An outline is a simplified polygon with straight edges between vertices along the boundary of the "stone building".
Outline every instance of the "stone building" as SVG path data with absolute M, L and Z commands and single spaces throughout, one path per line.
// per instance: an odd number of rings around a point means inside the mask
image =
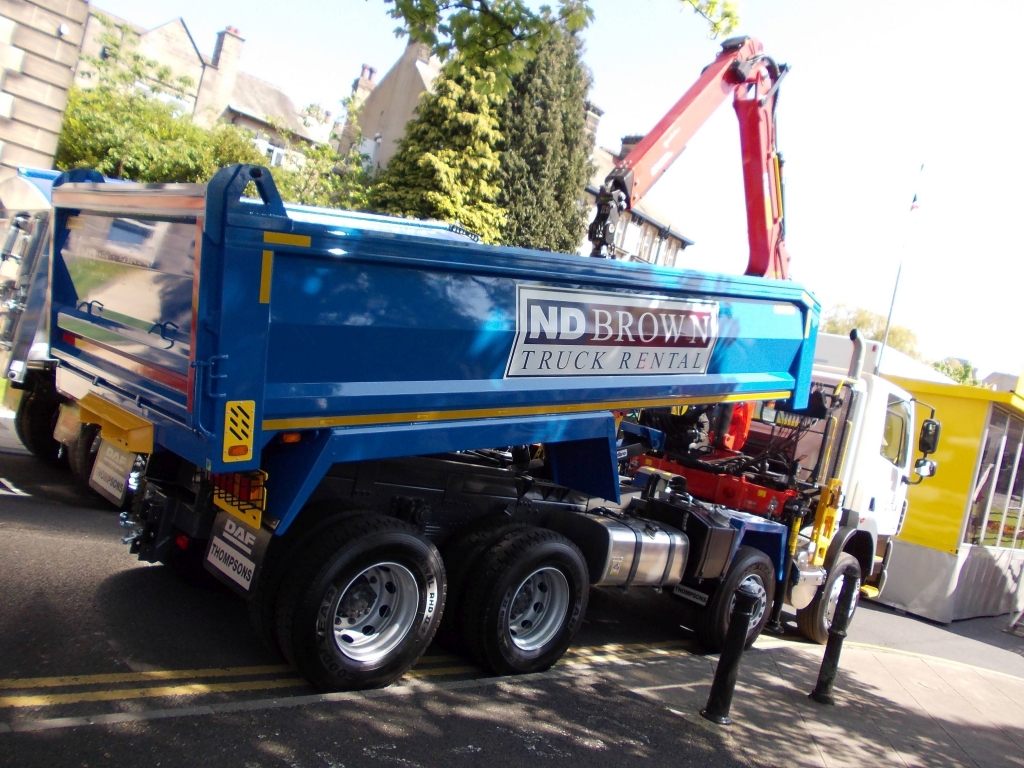
M 67 92 L 72 82 L 89 7 L 85 0 L 0 0 L 0 180 L 16 174 L 18 166 L 51 167 L 67 100 Z
M 421 95 L 433 89 L 433 83 L 441 68 L 440 61 L 431 55 L 429 46 L 410 40 L 402 55 L 377 84 L 372 81 L 376 70 L 364 64 L 361 76 L 354 82 L 352 94 L 355 102 L 360 108 L 358 120 L 359 132 L 363 135 L 359 150 L 368 157 L 372 168 L 377 169 L 384 168 L 397 150 L 398 143 L 404 135 L 406 124 L 413 118 Z M 352 147 L 356 133 L 349 125 L 343 132 L 339 149 L 343 153 Z
M 673 267 L 677 265 L 677 260 L 682 251 L 695 243 L 673 228 L 667 218 L 657 212 L 645 201 L 639 201 L 620 221 L 626 221 L 625 226 L 620 226 L 612 249 L 614 258 L 622 260 L 637 261 Z M 624 158 L 643 136 L 628 136 L 623 138 L 621 150 L 617 154 L 603 148 L 596 148 L 591 159 L 596 169 L 586 189 L 588 210 L 594 211 L 597 193 L 604 180 L 614 167 L 616 160 Z M 588 255 L 591 249 L 589 241 L 584 239 L 579 252 Z
M 240 71 L 239 64 L 244 42 L 238 29 L 229 26 L 218 34 L 212 57 L 201 52 L 183 20 L 179 18 L 149 30 L 92 7 L 88 14 L 82 46 L 83 57 L 75 72 L 75 82 L 86 88 L 95 83 L 96 72 L 87 59 L 103 57 L 102 36 L 106 30 L 119 35 L 118 28 L 128 28 L 136 37 L 135 50 L 169 69 L 176 78 L 187 78 L 191 83 L 175 96 L 174 102 L 200 125 L 210 126 L 219 121 L 237 125 L 251 132 L 258 147 L 267 156 L 270 166 L 297 160 L 298 156 L 289 146 L 297 142 L 319 143 L 327 141 L 332 127 L 329 119 L 323 125 L 305 117 L 280 88 Z

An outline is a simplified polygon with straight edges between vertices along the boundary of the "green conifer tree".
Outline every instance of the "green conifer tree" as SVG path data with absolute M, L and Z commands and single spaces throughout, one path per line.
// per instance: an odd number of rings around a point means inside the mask
M 500 128 L 502 135 L 501 194 L 497 202 L 507 211 L 501 239 L 505 244 L 553 251 L 576 252 L 586 227 L 587 213 L 581 205 L 592 170 L 590 159 L 593 139 L 586 130 L 586 99 L 591 80 L 580 59 L 580 42 L 575 35 L 563 31 L 542 44 L 535 58 L 529 62 L 521 73 L 512 78 L 512 86 L 499 112 Z
M 433 94 L 425 94 L 417 110 L 417 117 L 410 122 L 395 154 L 370 190 L 369 198 L 372 209 L 385 213 L 409 217 L 430 218 L 459 223 L 489 243 L 498 243 L 505 214 L 496 203 L 498 192 L 499 154 L 496 148 L 500 138 L 496 113 L 501 100 L 488 85 L 493 84 L 494 74 L 468 68 L 456 57 L 445 65 L 435 81 Z

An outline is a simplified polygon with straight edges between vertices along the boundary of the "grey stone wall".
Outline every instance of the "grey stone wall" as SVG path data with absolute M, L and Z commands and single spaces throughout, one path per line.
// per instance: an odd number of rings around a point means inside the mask
M 67 98 L 67 92 L 72 82 L 88 12 L 87 0 L 0 0 L 0 179 L 14 175 L 19 165 L 51 168 Z

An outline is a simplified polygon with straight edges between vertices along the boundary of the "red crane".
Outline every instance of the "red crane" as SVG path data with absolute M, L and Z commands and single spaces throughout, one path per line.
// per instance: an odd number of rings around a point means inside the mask
M 588 233 L 593 246 L 592 256 L 607 257 L 607 247 L 613 244 L 620 214 L 631 209 L 650 189 L 680 154 L 694 134 L 731 93 L 739 122 L 750 253 L 746 274 L 784 279 L 788 277 L 789 258 L 784 245 L 785 230 L 782 181 L 783 160 L 777 149 L 775 115 L 779 84 L 788 71 L 787 65 L 779 64 L 763 53 L 761 42 L 749 37 L 736 37 L 723 42 L 721 53 L 703 72 L 697 81 L 660 121 L 608 175 L 597 196 L 598 211 Z

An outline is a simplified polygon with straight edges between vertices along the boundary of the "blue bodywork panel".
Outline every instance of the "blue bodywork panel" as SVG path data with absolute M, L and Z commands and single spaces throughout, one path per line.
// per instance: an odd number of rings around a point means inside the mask
M 51 344 L 64 372 L 78 378 L 78 391 L 90 391 L 154 423 L 155 443 L 214 473 L 266 469 L 269 514 L 282 532 L 333 462 L 544 442 L 559 482 L 605 498 L 618 498 L 613 410 L 699 402 L 808 396 L 820 305 L 793 282 L 715 274 L 479 244 L 442 224 L 282 204 L 266 169 L 236 165 L 218 173 L 208 185 L 66 185 L 54 191 L 55 221 Z M 226 409 L 231 402 L 254 403 L 255 450 L 244 458 L 225 462 Z M 260 201 L 241 197 L 250 181 L 260 192 Z M 299 443 L 281 443 L 281 432 L 302 432 Z
M 771 560 L 774 566 L 777 580 L 782 581 L 785 574 L 786 543 L 788 539 L 788 528 L 784 525 L 752 514 L 719 507 L 715 508 L 729 518 L 729 524 L 739 532 L 735 546 L 749 546 L 765 553 Z M 735 549 L 731 555 L 735 556 Z

